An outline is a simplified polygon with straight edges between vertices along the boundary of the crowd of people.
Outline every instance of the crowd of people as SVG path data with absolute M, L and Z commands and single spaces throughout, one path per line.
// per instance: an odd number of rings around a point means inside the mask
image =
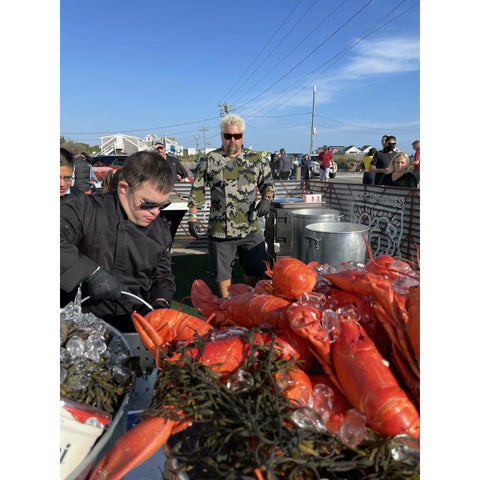
M 281 148 L 280 151 L 276 151 L 272 154 L 268 153 L 266 157 L 270 166 L 274 180 L 282 180 L 297 179 L 297 171 L 300 171 L 300 179 L 307 180 L 313 177 L 313 171 L 311 159 L 309 154 L 298 155 L 291 154 L 287 154 L 284 148 Z
M 394 186 L 410 188 L 418 188 L 420 184 L 420 141 L 416 140 L 412 143 L 412 147 L 415 152 L 412 162 L 409 157 L 405 152 L 401 152 L 396 146 L 396 137 L 392 135 L 384 135 L 381 140 L 382 149 L 371 148 L 368 153 L 358 164 L 357 168 L 364 171 L 362 183 L 366 185 L 377 185 Z M 413 173 L 409 171 L 413 166 Z
M 167 155 L 163 141 L 157 141 L 150 151 L 141 151 L 129 156 L 121 169 L 107 173 L 103 182 L 103 193 L 95 189 L 91 158 L 87 154 L 60 148 L 60 295 L 62 307 L 72 300 L 80 287 L 84 301 L 82 309 L 104 319 L 122 331 L 135 331 L 129 315 L 135 310 L 146 313 L 145 301 L 155 309 L 170 307 L 176 288 L 171 266 L 170 250 L 172 242 L 172 234 L 167 221 L 159 212 L 170 204 L 169 198 L 175 182 L 186 177 L 186 170 L 177 158 Z M 220 147 L 203 156 L 199 162 L 188 200 L 188 225 L 190 236 L 199 238 L 198 210 L 203 208 L 208 187 L 211 195 L 207 232 L 208 242 L 208 267 L 213 281 L 217 284 L 219 296 L 225 299 L 229 294 L 234 263 L 237 256 L 247 285 L 254 286 L 259 279 L 265 278 L 266 260 L 265 240 L 258 219 L 269 215 L 276 192 L 275 179 L 286 180 L 291 178 L 294 167 L 299 167 L 301 179 L 309 179 L 312 175 L 312 163 L 309 154 L 294 159 L 282 148 L 271 155 L 265 156 L 244 146 L 245 122 L 238 114 L 227 114 L 220 119 Z M 411 143 L 416 155 L 411 163 L 407 154 L 396 149 L 396 137 L 386 135 L 382 140 L 382 150 L 371 149 L 360 163 L 364 173 L 363 184 L 417 188 L 420 176 L 420 144 L 418 140 Z M 318 157 L 321 181 L 328 181 L 332 153 L 325 144 Z M 412 165 L 415 173 L 407 171 Z

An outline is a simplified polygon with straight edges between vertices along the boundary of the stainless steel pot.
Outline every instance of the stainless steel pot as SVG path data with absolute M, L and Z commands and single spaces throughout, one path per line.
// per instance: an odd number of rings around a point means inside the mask
M 306 208 L 293 210 L 290 214 L 291 215 L 292 247 L 292 256 L 305 262 L 305 255 L 304 232 L 306 225 L 324 222 L 338 222 L 340 218 L 338 210 L 323 208 Z
M 368 239 L 369 226 L 353 223 L 339 222 L 337 223 L 322 223 L 310 224 L 305 227 L 304 237 L 305 241 L 305 263 L 313 261 L 317 261 L 322 264 L 338 265 L 338 264 L 351 261 L 361 262 L 365 262 L 367 250 L 362 234 Z

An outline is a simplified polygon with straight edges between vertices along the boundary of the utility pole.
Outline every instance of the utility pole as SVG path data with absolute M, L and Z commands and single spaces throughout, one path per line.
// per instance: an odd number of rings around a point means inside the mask
M 311 130 L 310 149 L 310 156 L 312 155 L 313 151 L 313 136 L 315 133 L 314 123 L 315 107 L 315 100 L 316 86 L 313 86 L 313 96 L 312 115 Z
M 200 127 L 199 130 L 203 131 L 204 147 L 204 153 L 206 153 L 206 139 L 205 132 L 210 128 L 206 127 Z
M 220 110 L 220 116 L 222 117 L 226 114 L 230 113 L 230 111 L 229 107 L 236 106 L 236 104 L 227 104 L 226 102 L 222 105 L 223 104 L 218 104 L 218 107 L 223 107 L 224 111 Z M 235 111 L 235 109 L 232 110 Z

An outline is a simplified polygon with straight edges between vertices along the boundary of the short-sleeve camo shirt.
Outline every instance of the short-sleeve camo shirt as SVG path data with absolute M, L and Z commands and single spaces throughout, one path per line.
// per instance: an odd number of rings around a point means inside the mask
M 244 148 L 237 157 L 229 157 L 222 147 L 206 155 L 199 163 L 189 198 L 188 207 L 195 207 L 200 209 L 205 199 L 205 189 L 209 186 L 211 194 L 211 204 L 207 235 L 217 238 L 243 238 L 251 234 L 260 232 L 258 220 L 255 208 L 257 187 L 261 195 L 270 192 L 275 196 L 275 187 L 270 167 L 267 160 L 260 153 Z

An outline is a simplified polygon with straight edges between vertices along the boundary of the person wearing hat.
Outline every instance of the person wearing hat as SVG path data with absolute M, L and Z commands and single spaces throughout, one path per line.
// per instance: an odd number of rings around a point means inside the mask
M 164 159 L 165 159 L 170 166 L 172 170 L 174 177 L 174 181 L 186 182 L 187 181 L 188 174 L 186 170 L 183 166 L 178 158 L 167 154 L 164 142 L 161 140 L 157 140 L 154 145 L 154 151 L 160 155 Z
M 374 185 L 375 173 L 369 172 L 370 164 L 373 158 L 373 155 L 377 152 L 377 148 L 371 148 L 368 152 L 367 156 L 362 159 L 359 165 L 360 169 L 364 170 L 363 178 L 362 180 L 362 184 L 367 185 Z

